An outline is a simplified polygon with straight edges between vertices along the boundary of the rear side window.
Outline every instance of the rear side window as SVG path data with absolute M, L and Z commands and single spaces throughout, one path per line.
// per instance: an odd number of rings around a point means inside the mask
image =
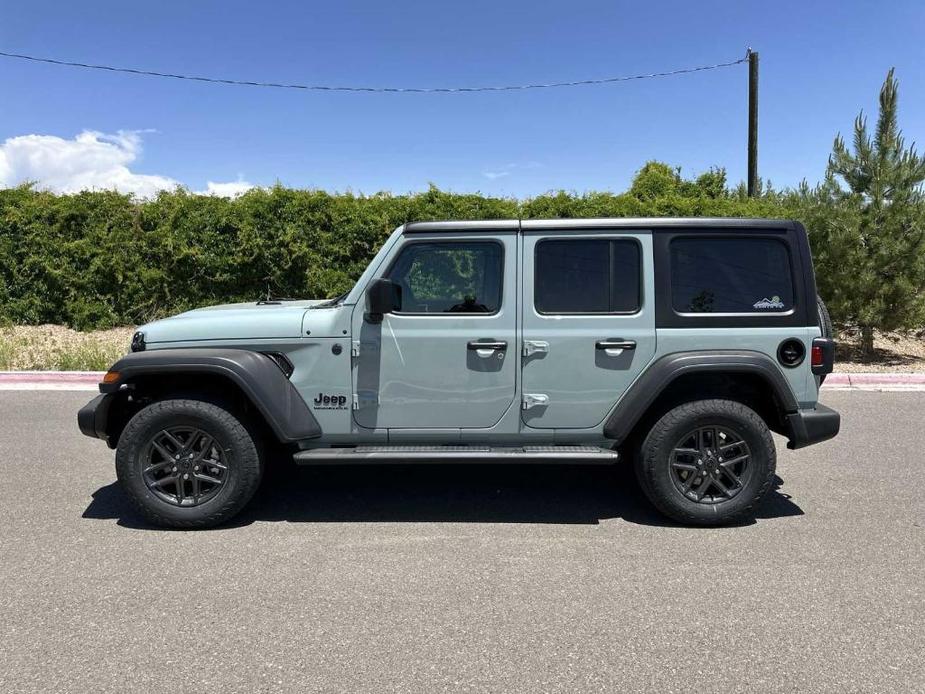
M 793 308 L 794 293 L 788 245 L 776 239 L 763 238 L 693 238 L 673 238 L 670 243 L 671 291 L 673 309 L 679 313 L 767 313 L 784 312 Z
M 632 240 L 584 239 L 542 240 L 535 247 L 535 308 L 540 314 L 555 314 L 633 313 L 639 310 L 641 291 L 640 251 L 638 243 Z

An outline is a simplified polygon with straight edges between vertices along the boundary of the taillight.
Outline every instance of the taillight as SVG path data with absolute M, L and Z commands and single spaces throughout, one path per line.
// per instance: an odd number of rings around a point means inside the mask
M 814 367 L 822 367 L 824 364 L 824 354 L 822 346 L 814 344 L 811 350 L 811 365 Z
M 812 373 L 816 375 L 824 375 L 832 372 L 834 363 L 835 341 L 827 338 L 815 338 L 812 343 L 810 355 Z

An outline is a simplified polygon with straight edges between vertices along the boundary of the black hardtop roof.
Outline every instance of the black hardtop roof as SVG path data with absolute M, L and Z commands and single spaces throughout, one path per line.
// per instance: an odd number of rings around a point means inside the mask
M 792 220 L 776 219 L 696 217 L 698 218 L 638 218 L 530 219 L 519 220 L 515 219 L 466 221 L 425 221 L 408 223 L 403 226 L 404 233 L 477 232 L 552 230 L 561 231 L 578 230 L 630 228 L 643 230 L 688 228 L 692 230 L 707 230 L 721 228 L 747 230 L 790 229 L 796 226 Z

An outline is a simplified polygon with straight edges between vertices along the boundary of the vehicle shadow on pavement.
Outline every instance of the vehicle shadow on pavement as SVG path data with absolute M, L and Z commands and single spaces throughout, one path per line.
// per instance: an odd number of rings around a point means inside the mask
M 620 518 L 633 523 L 658 526 L 677 525 L 654 510 L 642 494 L 629 465 L 602 466 L 562 465 L 374 465 L 297 467 L 283 462 L 271 467 L 255 497 L 239 516 L 223 527 L 247 525 L 257 521 L 319 522 L 431 522 L 593 524 L 609 518 Z M 96 519 L 116 519 L 121 526 L 140 529 L 150 528 L 116 482 L 98 489 L 82 517 Z M 780 488 L 782 480 L 778 477 L 756 514 L 757 520 L 802 515 L 803 511 Z

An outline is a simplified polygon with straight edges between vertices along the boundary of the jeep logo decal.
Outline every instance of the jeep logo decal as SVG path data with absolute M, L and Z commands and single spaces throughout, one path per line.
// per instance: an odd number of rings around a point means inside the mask
M 319 393 L 313 400 L 315 409 L 346 409 L 347 396 L 343 395 L 334 395 Z

